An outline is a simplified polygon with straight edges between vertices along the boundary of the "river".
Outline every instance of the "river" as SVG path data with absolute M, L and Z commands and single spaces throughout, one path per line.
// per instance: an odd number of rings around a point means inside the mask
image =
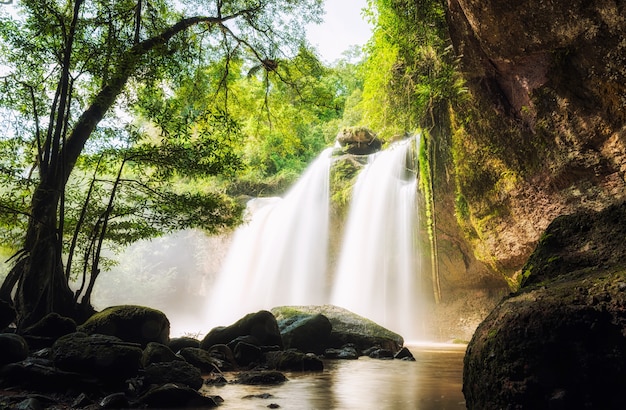
M 275 408 L 295 410 L 405 410 L 411 409 L 430 410 L 465 409 L 465 401 L 462 392 L 462 371 L 465 346 L 461 345 L 435 344 L 407 345 L 417 361 L 413 362 L 394 360 L 380 360 L 364 357 L 351 361 L 324 361 L 325 368 L 324 372 L 306 373 L 285 372 L 288 381 L 278 386 L 250 386 L 234 384 L 228 384 L 224 386 L 204 386 L 202 392 L 208 395 L 219 395 L 225 400 L 219 409 L 228 410 L 242 410 L 265 409 L 274 404 L 280 406 Z M 227 380 L 232 380 L 235 376 L 226 374 Z M 246 396 L 264 396 L 260 397 L 243 398 Z

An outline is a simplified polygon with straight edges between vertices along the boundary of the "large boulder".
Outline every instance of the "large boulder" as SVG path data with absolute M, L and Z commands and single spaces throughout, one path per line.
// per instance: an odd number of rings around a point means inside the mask
M 272 313 L 265 310 L 249 314 L 230 326 L 214 328 L 207 334 L 201 342 L 201 348 L 208 350 L 211 346 L 219 344 L 228 344 L 232 341 L 240 337 L 251 336 L 256 342 L 256 346 L 283 346 L 282 340 L 276 319 Z M 246 342 L 250 343 L 251 339 L 249 337 Z
M 622 262 L 626 244 L 623 239 L 623 217 L 626 209 L 623 205 L 609 208 L 599 213 L 586 212 L 558 218 L 549 226 L 524 269 L 525 287 L 503 300 L 477 329 L 467 349 L 464 365 L 463 390 L 469 409 L 527 408 L 596 408 L 609 409 L 626 408 L 626 397 L 622 392 L 626 371 L 626 272 Z
M 297 316 L 297 315 L 279 322 L 279 327 L 284 345 L 285 349 L 294 348 L 304 352 L 310 352 L 320 354 L 327 348 L 329 339 L 332 329 L 332 325 L 328 318 L 322 314 L 308 315 Z
M 168 344 L 169 338 L 170 324 L 165 314 L 158 310 L 142 306 L 128 305 L 121 305 L 107 308 L 100 312 L 93 315 L 83 324 L 77 330 L 89 334 L 102 334 L 114 336 L 128 342 L 138 343 L 144 347 L 150 342 L 156 342 L 162 344 Z
M 345 153 L 356 155 L 368 155 L 380 150 L 382 146 L 381 140 L 369 129 L 362 127 L 352 127 L 350 128 L 345 128 L 338 133 L 336 140 L 343 149 Z
M 331 305 L 321 306 L 293 306 L 277 307 L 271 310 L 279 322 L 288 321 L 295 316 L 299 318 L 321 314 L 327 318 L 332 326 L 332 330 L 328 338 L 328 347 L 337 348 L 351 344 L 360 352 L 374 346 L 397 352 L 403 347 L 404 340 L 401 336 L 379 325 L 372 321 L 340 307 Z
M 138 344 L 128 343 L 114 336 L 102 335 L 88 335 L 84 333 L 77 332 L 59 338 L 52 346 L 51 357 L 55 366 L 61 370 L 95 376 L 103 380 L 110 381 L 124 380 L 137 374 L 141 366 L 142 350 Z

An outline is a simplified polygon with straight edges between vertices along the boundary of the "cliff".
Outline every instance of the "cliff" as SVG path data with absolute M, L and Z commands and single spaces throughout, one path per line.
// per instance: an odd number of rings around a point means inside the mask
M 558 216 L 584 210 L 600 210 L 624 199 L 626 192 L 626 2 L 605 0 L 592 2 L 584 0 L 530 0 L 514 3 L 503 0 L 448 0 L 447 17 L 452 44 L 459 57 L 469 97 L 447 110 L 439 110 L 436 149 L 435 205 L 442 284 L 448 288 L 476 288 L 486 284 L 497 288 L 505 279 L 511 289 L 517 289 L 521 279 L 521 270 L 548 224 Z

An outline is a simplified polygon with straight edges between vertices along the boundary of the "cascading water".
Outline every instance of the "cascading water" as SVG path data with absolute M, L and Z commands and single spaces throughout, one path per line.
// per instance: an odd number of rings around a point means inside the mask
M 407 339 L 416 340 L 420 338 L 420 326 L 415 322 L 419 320 L 420 305 L 419 272 L 416 235 L 418 217 L 416 197 L 417 189 L 416 171 L 407 169 L 407 158 L 411 156 L 413 145 L 416 139 L 412 138 L 392 145 L 389 149 L 375 154 L 359 175 L 353 191 L 349 214 L 332 291 L 331 303 L 351 310 L 403 335 Z
M 411 138 L 394 144 L 386 150 L 370 156 L 370 161 L 362 170 L 354 187 L 349 214 L 336 272 L 330 284 L 327 279 L 328 270 L 329 174 L 332 148 L 325 150 L 313 163 L 284 199 L 276 198 L 254 199 L 248 205 L 250 221 L 237 231 L 227 257 L 209 296 L 209 325 L 228 325 L 248 313 L 277 306 L 331 303 L 348 309 L 399 333 L 408 340 L 419 340 L 420 295 L 418 283 L 419 273 L 416 238 L 417 231 L 416 172 L 407 168 L 407 160 L 418 150 L 413 150 L 417 138 Z
M 211 292 L 208 311 L 210 323 L 214 325 L 229 324 L 248 313 L 281 305 L 306 304 L 322 304 L 327 302 L 326 278 L 327 262 L 329 203 L 329 173 L 332 148 L 323 151 L 284 198 L 258 199 L 250 201 L 248 208 L 251 214 L 249 222 L 237 231 L 227 257 Z

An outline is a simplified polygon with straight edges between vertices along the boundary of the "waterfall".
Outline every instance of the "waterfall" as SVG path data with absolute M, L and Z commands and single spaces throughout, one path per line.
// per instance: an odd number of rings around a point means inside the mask
M 417 191 L 416 170 L 407 170 L 407 158 L 416 139 L 412 138 L 398 142 L 386 150 L 373 155 L 369 162 L 359 175 L 354 188 L 336 274 L 332 289 L 331 303 L 348 309 L 399 333 L 407 339 L 420 339 L 420 306 L 419 272 L 416 235 L 418 218 L 416 197 Z
M 355 184 L 336 272 L 328 278 L 329 173 L 332 149 L 327 149 L 318 157 L 284 198 L 255 199 L 248 203 L 249 221 L 236 231 L 229 253 L 212 289 L 209 302 L 209 324 L 214 326 L 229 324 L 251 312 L 283 305 L 334 304 L 348 309 L 399 333 L 408 340 L 419 340 L 420 301 L 417 244 L 417 184 L 416 171 L 406 167 L 415 152 L 416 137 L 392 144 L 387 150 L 370 155 L 369 162 L 361 171 Z
M 230 324 L 248 313 L 281 305 L 306 304 L 322 304 L 327 302 L 326 280 L 329 206 L 329 173 L 332 149 L 328 148 L 318 156 L 284 198 L 258 198 L 248 203 L 249 222 L 237 230 L 226 259 L 209 296 L 209 323 L 216 325 Z

